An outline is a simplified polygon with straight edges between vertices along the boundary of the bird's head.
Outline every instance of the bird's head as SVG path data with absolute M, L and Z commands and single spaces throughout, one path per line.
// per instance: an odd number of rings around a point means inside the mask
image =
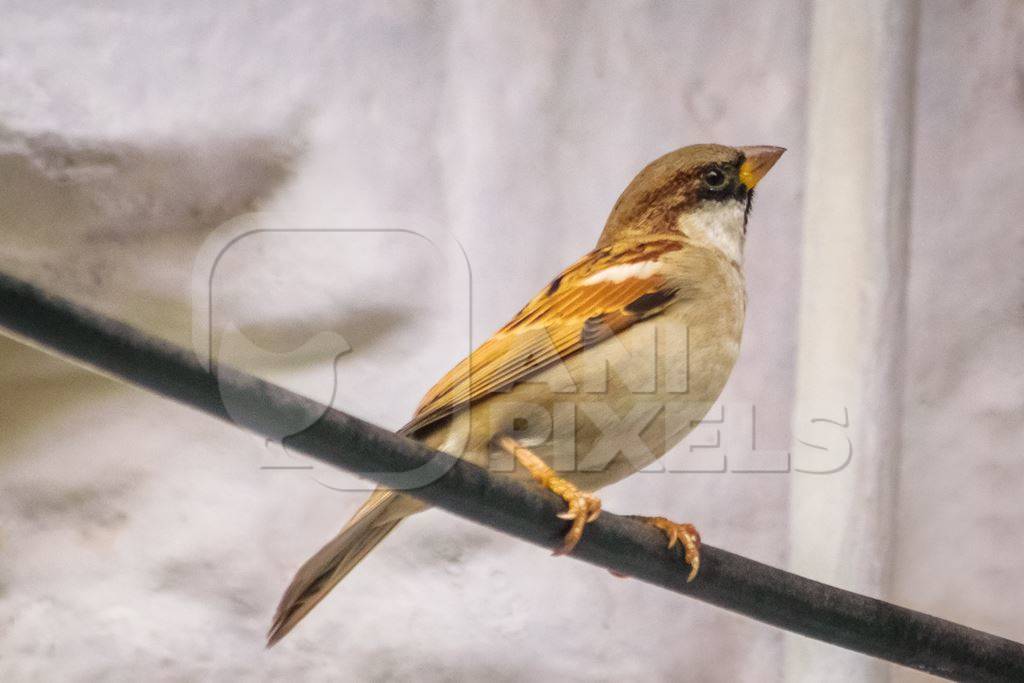
M 754 187 L 785 151 L 782 147 L 765 146 L 733 147 L 711 144 L 700 144 L 681 148 L 660 157 L 642 170 L 622 193 L 609 217 L 599 242 L 599 247 L 624 238 L 670 233 L 681 234 L 696 242 L 702 242 L 723 250 L 733 260 L 740 261 Z

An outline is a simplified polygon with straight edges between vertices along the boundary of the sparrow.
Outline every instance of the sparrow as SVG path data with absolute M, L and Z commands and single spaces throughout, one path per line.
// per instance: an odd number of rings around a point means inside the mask
M 647 165 L 624 190 L 612 210 L 595 248 L 554 278 L 505 325 L 447 373 L 425 394 L 412 419 L 399 433 L 478 465 L 536 482 L 565 499 L 567 510 L 559 516 L 570 523 L 559 555 L 572 551 L 588 523 L 600 514 L 600 500 L 592 493 L 650 465 L 685 437 L 717 400 L 738 356 L 746 306 L 743 253 L 754 188 L 785 151 L 781 147 L 703 144 L 678 148 Z M 427 508 L 424 503 L 401 491 L 377 488 L 338 534 L 299 569 L 280 602 L 268 635 L 268 648 L 280 640 L 404 519 Z M 692 581 L 699 569 L 700 536 L 692 524 L 677 524 L 663 517 L 641 518 L 666 533 L 670 548 L 680 542 Z

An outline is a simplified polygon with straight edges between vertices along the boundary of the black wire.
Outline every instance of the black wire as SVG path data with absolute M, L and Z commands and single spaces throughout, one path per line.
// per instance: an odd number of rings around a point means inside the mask
M 420 467 L 432 468 L 438 479 L 409 493 L 433 505 L 547 548 L 557 548 L 567 525 L 555 517 L 565 505 L 552 494 L 485 470 L 238 371 L 221 367 L 214 378 L 189 352 L 44 292 L 24 282 L 0 273 L 0 324 L 24 340 L 262 435 L 278 437 L 281 425 L 313 424 L 285 441 L 288 447 L 355 473 L 369 473 L 384 486 L 404 485 L 403 474 Z M 678 548 L 668 550 L 662 533 L 636 520 L 606 512 L 588 528 L 572 556 L 787 630 L 916 669 L 957 680 L 1024 681 L 1024 645 L 954 623 L 801 577 L 704 544 L 699 577 L 690 584 Z M 230 412 L 221 397 L 231 393 Z

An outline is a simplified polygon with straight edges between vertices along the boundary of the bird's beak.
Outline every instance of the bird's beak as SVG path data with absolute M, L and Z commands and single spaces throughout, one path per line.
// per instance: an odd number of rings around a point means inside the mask
M 748 146 L 736 148 L 745 155 L 745 160 L 740 167 L 739 176 L 740 181 L 749 189 L 753 189 L 756 185 L 767 173 L 786 150 L 780 147 L 770 146 Z

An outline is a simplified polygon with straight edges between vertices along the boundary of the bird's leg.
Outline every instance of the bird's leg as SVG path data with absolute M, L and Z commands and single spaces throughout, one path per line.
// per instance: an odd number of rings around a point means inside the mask
M 514 458 L 526 468 L 535 481 L 565 500 L 568 505 L 568 510 L 558 515 L 561 519 L 572 520 L 572 525 L 565 537 L 562 547 L 555 551 L 555 555 L 569 554 L 579 542 L 586 524 L 594 520 L 600 515 L 601 501 L 592 494 L 583 492 L 563 478 L 557 475 L 556 471 L 532 452 L 507 435 L 501 435 L 495 439 L 496 445 Z
M 663 517 L 650 517 L 635 515 L 630 515 L 630 517 L 651 525 L 663 531 L 668 538 L 668 548 L 673 548 L 677 542 L 681 542 L 684 549 L 684 559 L 691 568 L 687 581 L 693 581 L 699 571 L 700 561 L 700 547 L 701 541 L 699 533 L 693 525 L 688 523 L 676 523 Z

